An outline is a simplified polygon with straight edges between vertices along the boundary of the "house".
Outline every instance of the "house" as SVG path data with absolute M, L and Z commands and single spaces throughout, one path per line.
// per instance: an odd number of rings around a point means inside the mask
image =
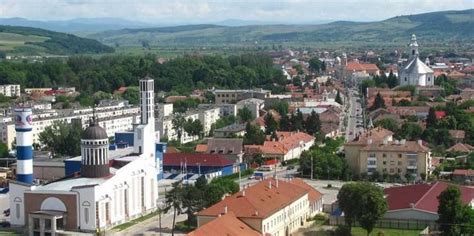
M 435 79 L 433 73 L 435 72 L 419 59 L 418 43 L 415 35 L 413 34 L 411 39 L 410 48 L 410 57 L 406 64 L 401 67 L 400 69 L 399 84 L 402 86 L 406 85 L 423 86 L 433 86 Z
M 385 214 L 383 218 L 390 219 L 419 220 L 435 222 L 439 216 L 437 212 L 439 203 L 437 198 L 443 190 L 444 191 L 450 184 L 443 182 L 436 182 L 429 184 L 419 184 L 395 187 L 392 187 L 384 189 L 385 198 L 388 204 L 388 210 Z M 461 200 L 463 204 L 472 204 L 474 201 L 474 188 L 459 186 L 461 193 Z
M 182 173 L 205 174 L 209 178 L 213 178 L 213 177 L 229 175 L 234 173 L 234 162 L 226 158 L 220 154 L 191 153 L 164 153 L 163 156 L 163 170 L 167 172 L 176 173 Z
M 214 130 L 214 137 L 217 138 L 223 138 L 238 137 L 242 137 L 245 135 L 246 129 L 246 124 L 240 124 L 236 123 Z
M 449 130 L 449 133 L 452 138 L 453 138 L 456 143 L 459 143 L 464 141 L 465 135 L 465 131 L 463 130 Z
M 289 160 L 299 158 L 302 152 L 307 150 L 314 145 L 315 138 L 312 136 L 303 132 L 291 132 L 277 131 L 275 135 L 279 138 L 273 141 L 269 135 L 262 145 L 244 145 L 245 154 L 248 155 L 262 154 L 263 157 L 267 159 L 275 159 L 280 162 Z
M 242 162 L 243 150 L 243 139 L 237 138 L 208 138 L 206 144 L 197 144 L 195 151 L 199 153 L 217 154 L 224 155 L 228 159 L 240 163 Z
M 239 221 L 243 222 L 262 235 L 289 235 L 297 231 L 300 227 L 305 225 L 307 220 L 322 210 L 322 194 L 299 179 L 283 180 L 269 178 L 263 180 L 252 186 L 245 187 L 238 192 L 230 196 L 226 197 L 221 201 L 212 206 L 197 213 L 197 221 L 198 229 L 207 225 L 220 218 L 219 216 L 232 212 Z
M 393 106 L 386 109 L 391 113 L 397 114 L 401 117 L 416 116 L 420 119 L 426 119 L 427 116 L 430 108 L 429 106 Z
M 474 170 L 470 169 L 455 169 L 453 173 L 453 180 L 459 183 L 463 183 L 472 184 L 474 183 Z
M 454 152 L 469 153 L 473 151 L 474 151 L 474 147 L 468 144 L 460 143 L 456 143 L 456 144 L 452 146 L 445 151 L 450 152 Z
M 215 96 L 215 103 L 218 104 L 222 104 L 235 103 L 241 100 L 243 100 L 249 98 L 265 99 L 271 95 L 271 91 L 262 89 L 254 89 L 252 90 L 214 90 L 213 92 Z
M 245 223 L 237 218 L 233 212 L 225 212 L 221 215 L 220 215 L 215 219 L 191 232 L 186 235 L 191 236 L 218 236 L 222 235 L 231 236 L 261 236 L 262 234 L 255 230 Z

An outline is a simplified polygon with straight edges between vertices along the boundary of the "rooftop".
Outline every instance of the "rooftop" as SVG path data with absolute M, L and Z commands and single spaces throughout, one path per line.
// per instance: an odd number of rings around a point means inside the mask
M 397 141 L 392 141 L 384 143 L 382 142 L 376 142 L 368 145 L 361 150 L 368 151 L 386 151 L 407 152 L 427 152 L 430 150 L 429 149 L 418 142 L 416 141 L 401 141 L 395 140 Z
M 192 153 L 165 153 L 163 159 L 163 166 L 179 166 L 183 165 L 192 166 L 208 166 L 221 167 L 233 165 L 233 162 L 227 159 L 222 155 L 216 154 Z
M 450 184 L 443 182 L 436 182 L 429 184 L 418 184 L 405 186 L 386 188 L 384 192 L 386 196 L 389 211 L 407 209 L 415 209 L 437 214 L 438 207 L 439 203 L 437 198 L 443 190 L 444 191 Z M 461 191 L 461 201 L 465 204 L 469 204 L 474 198 L 474 187 L 458 186 Z
M 229 212 L 221 216 L 219 216 L 215 219 L 204 225 L 189 233 L 188 236 L 204 236 L 215 235 L 236 236 L 258 236 L 262 234 L 254 230 L 246 224 L 238 219 L 233 212 Z

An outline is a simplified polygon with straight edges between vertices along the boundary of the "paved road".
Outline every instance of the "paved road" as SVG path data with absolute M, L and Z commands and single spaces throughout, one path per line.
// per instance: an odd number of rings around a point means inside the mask
M 357 128 L 358 121 L 359 121 L 361 125 L 363 122 L 361 118 L 357 118 L 358 115 L 360 117 L 362 113 L 362 109 L 361 105 L 357 100 L 358 96 L 354 94 L 355 90 L 351 89 L 349 89 L 349 96 L 348 98 L 349 102 L 348 121 L 346 129 L 346 140 L 349 141 L 354 139 L 356 134 L 363 131 L 363 128 Z

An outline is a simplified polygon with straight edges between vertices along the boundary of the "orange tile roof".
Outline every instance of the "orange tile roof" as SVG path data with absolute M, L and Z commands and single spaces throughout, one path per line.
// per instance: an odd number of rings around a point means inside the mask
M 460 143 L 456 143 L 456 144 L 447 149 L 446 151 L 451 152 L 462 152 L 469 153 L 473 151 L 474 151 L 474 147 L 468 144 Z
M 253 153 L 274 154 L 280 154 L 284 155 L 290 150 L 295 148 L 299 146 L 301 142 L 307 143 L 314 139 L 314 137 L 310 135 L 303 132 L 297 132 L 277 131 L 276 134 L 279 139 L 280 140 L 270 141 L 271 136 L 267 136 L 267 141 L 265 141 L 263 145 L 245 145 L 245 149 L 247 153 Z
M 318 191 L 308 184 L 301 179 L 299 178 L 294 178 L 291 182 L 291 183 L 303 188 L 309 191 L 308 196 L 310 202 L 312 203 L 317 201 L 321 199 L 323 195 L 322 194 L 322 193 Z
M 292 183 L 292 181 L 276 180 L 272 178 L 268 178 L 252 186 L 246 188 L 226 198 L 212 206 L 197 213 L 198 216 L 216 216 L 223 213 L 227 206 L 227 210 L 235 213 L 236 217 L 241 218 L 253 218 L 264 219 L 290 204 L 310 192 L 308 190 L 296 184 Z
M 378 71 L 379 69 L 376 64 L 372 64 L 368 63 L 364 64 L 356 62 L 348 62 L 346 66 L 346 70 L 349 71 Z
M 261 234 L 253 229 L 243 222 L 238 219 L 233 212 L 228 212 L 228 213 L 217 218 L 205 224 L 193 231 L 186 235 L 190 236 L 257 236 Z
M 388 136 L 394 135 L 393 134 L 393 132 L 389 130 L 379 127 L 377 127 L 370 130 L 369 130 L 362 134 L 358 136 L 353 140 L 349 142 L 348 142 L 344 145 L 367 145 L 369 139 L 372 139 L 373 142 L 377 142 L 384 141 L 382 140 Z
M 196 144 L 195 151 L 195 152 L 202 153 L 207 152 L 208 146 L 207 144 L 198 144 L 197 146 Z

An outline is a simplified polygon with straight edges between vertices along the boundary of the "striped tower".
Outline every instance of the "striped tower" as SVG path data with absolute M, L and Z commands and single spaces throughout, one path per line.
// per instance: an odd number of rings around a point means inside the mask
M 32 133 L 32 109 L 28 107 L 19 107 L 14 109 L 15 115 L 16 146 L 17 154 L 17 170 L 16 177 L 17 181 L 23 182 L 29 184 L 33 183 L 33 155 L 32 144 L 33 140 Z

